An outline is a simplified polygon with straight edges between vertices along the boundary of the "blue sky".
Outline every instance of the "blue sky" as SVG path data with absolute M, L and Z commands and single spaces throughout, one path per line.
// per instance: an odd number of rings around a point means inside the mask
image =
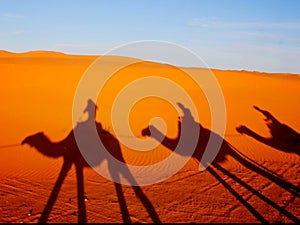
M 39 0 L 0 0 L 0 49 L 15 52 L 24 52 L 34 50 L 48 50 L 79 54 L 102 54 L 119 45 L 134 41 L 149 40 L 156 40 L 169 41 L 187 47 L 199 55 L 209 67 L 224 69 L 241 69 L 272 72 L 281 72 L 300 73 L 300 0 L 293 0 L 197 0 L 163 0 L 159 1 L 151 0 L 118 0 L 110 0 L 106 1 L 98 0 L 59 0 Z

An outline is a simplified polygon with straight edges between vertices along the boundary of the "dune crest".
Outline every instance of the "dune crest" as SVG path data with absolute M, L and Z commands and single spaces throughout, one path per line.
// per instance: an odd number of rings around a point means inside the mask
M 164 222 L 194 222 L 198 223 L 259 222 L 299 222 L 300 217 L 299 204 L 299 186 L 300 160 L 298 148 L 290 149 L 295 143 L 299 144 L 300 122 L 300 107 L 299 103 L 300 89 L 299 75 L 211 69 L 218 81 L 224 97 L 227 114 L 227 124 L 224 139 L 229 147 L 237 152 L 232 154 L 200 173 L 198 169 L 200 156 L 191 158 L 184 167 L 173 176 L 159 183 L 134 189 L 128 186 L 116 185 L 91 169 L 85 171 L 79 195 L 85 197 L 79 199 L 80 206 L 85 205 L 85 210 L 81 208 L 80 217 L 86 222 L 153 222 L 154 220 Z M 72 108 L 77 86 L 84 73 L 98 56 L 71 55 L 57 52 L 37 51 L 22 53 L 12 53 L 0 50 L 0 71 L 1 75 L 0 92 L 0 125 L 0 193 L 2 201 L 0 201 L 0 221 L 9 223 L 38 222 L 41 216 L 48 222 L 77 222 L 78 217 L 76 181 L 76 168 L 68 167 L 69 172 L 65 179 L 58 179 L 63 160 L 48 158 L 31 149 L 26 145 L 19 145 L 26 136 L 43 131 L 50 137 L 53 142 L 63 140 L 73 128 L 72 119 Z M 176 83 L 187 92 L 194 103 L 200 117 L 194 122 L 203 126 L 203 135 L 208 134 L 211 129 L 211 114 L 210 105 L 203 91 L 187 76 L 186 71 L 200 77 L 205 88 L 212 88 L 206 83 L 207 69 L 199 68 L 177 68 L 171 65 L 143 61 L 118 71 L 107 83 L 99 95 L 96 104 L 99 108 L 96 120 L 119 141 L 122 155 L 127 164 L 138 166 L 153 165 L 165 159 L 172 154 L 169 147 L 158 144 L 153 150 L 143 152 L 132 149 L 123 144 L 121 140 L 131 140 L 127 133 L 122 133 L 119 139 L 112 128 L 111 114 L 114 100 L 122 88 L 131 82 L 140 78 L 150 76 L 159 76 Z M 166 100 L 149 97 L 140 101 L 132 108 L 128 120 L 133 135 L 140 140 L 147 140 L 140 133 L 147 126 L 153 117 L 163 118 L 167 129 L 164 135 L 174 141 L 178 132 L 178 117 L 182 116 Z M 129 98 L 152 86 L 171 94 L 176 100 L 181 98 L 175 90 L 167 89 L 162 84 L 149 82 L 145 85 L 134 87 L 134 92 Z M 102 70 L 127 62 L 128 58 L 117 56 L 104 56 L 111 61 Z M 286 140 L 286 135 L 276 135 L 278 131 L 286 130 L 287 126 L 290 133 L 294 135 L 292 144 L 282 145 L 282 140 L 278 140 L 278 136 Z M 252 107 L 273 119 L 273 123 L 266 126 L 263 116 Z M 59 184 L 60 191 L 52 187 L 57 180 L 62 180 Z M 77 121 L 82 123 L 86 119 L 83 114 Z M 117 119 L 124 121 L 120 111 Z M 107 161 L 103 160 L 103 166 L 108 167 Z M 48 199 L 52 192 L 55 199 Z

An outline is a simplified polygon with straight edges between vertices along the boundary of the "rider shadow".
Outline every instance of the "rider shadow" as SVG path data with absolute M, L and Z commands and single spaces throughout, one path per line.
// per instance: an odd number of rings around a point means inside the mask
M 268 222 L 264 217 L 224 180 L 218 174 L 214 169 L 214 168 L 229 177 L 236 182 L 258 197 L 267 204 L 273 207 L 274 209 L 283 214 L 291 220 L 295 222 L 299 222 L 298 218 L 289 212 L 283 207 L 280 206 L 239 178 L 221 165 L 222 162 L 226 161 L 227 156 L 230 156 L 240 163 L 246 168 L 266 178 L 275 183 L 282 188 L 289 192 L 294 196 L 299 197 L 299 187 L 274 175 L 271 171 L 257 163 L 255 163 L 247 158 L 225 140 L 217 134 L 204 127 L 200 124 L 196 122 L 191 114 L 190 110 L 180 103 L 178 105 L 184 113 L 184 116 L 178 120 L 178 133 L 176 138 L 171 138 L 167 137 L 160 131 L 152 125 L 142 130 L 142 136 L 150 136 L 172 151 L 176 150 L 177 154 L 184 156 L 190 156 L 196 159 L 200 163 L 204 165 L 209 173 L 213 176 L 236 198 L 261 222 Z M 211 136 L 211 138 L 216 141 L 221 141 L 222 144 L 213 161 L 203 161 L 204 152 Z M 196 144 L 195 150 L 192 154 L 190 149 L 192 140 L 188 138 L 196 129 L 200 129 L 200 135 Z M 205 151 L 212 151 L 212 155 L 217 150 L 210 148 Z M 178 150 L 177 145 L 181 145 Z M 184 139 L 183 143 L 180 139 Z
M 62 185 L 67 174 L 73 164 L 75 165 L 77 181 L 77 193 L 78 215 L 78 223 L 87 223 L 84 190 L 84 185 L 83 168 L 99 165 L 105 158 L 107 161 L 109 172 L 114 182 L 114 184 L 118 198 L 122 218 L 125 223 L 130 223 L 131 219 L 129 213 L 121 184 L 119 183 L 121 174 L 129 181 L 136 195 L 140 200 L 144 206 L 152 220 L 156 223 L 161 222 L 151 202 L 138 185 L 128 168 L 123 157 L 119 142 L 114 136 L 107 131 L 103 129 L 101 123 L 96 122 L 95 118 L 97 106 L 95 104 L 92 100 L 88 100 L 88 104 L 84 112 L 87 112 L 89 116 L 87 120 L 78 124 L 69 134 L 66 138 L 58 142 L 52 142 L 42 132 L 26 137 L 22 142 L 22 144 L 28 144 L 33 147 L 41 153 L 46 156 L 54 158 L 63 157 L 63 164 L 61 170 L 42 213 L 38 223 L 46 223 L 49 217 L 50 213 L 57 198 Z M 95 132 L 92 131 L 95 127 L 96 134 L 101 141 L 105 149 L 98 149 L 98 151 L 92 149 L 95 145 L 92 143 L 82 143 L 87 145 L 92 153 L 99 153 L 96 155 L 92 155 L 93 159 L 87 162 L 78 148 L 78 141 L 75 137 L 75 135 L 84 135 L 83 140 L 99 141 L 99 139 L 95 139 Z M 116 166 L 116 160 L 122 164 L 122 166 Z M 109 155 L 111 157 L 105 157 Z
M 300 134 L 288 126 L 283 124 L 274 117 L 269 111 L 263 110 L 256 106 L 253 108 L 262 113 L 265 117 L 266 125 L 268 126 L 271 136 L 272 137 L 263 137 L 250 129 L 243 125 L 236 128 L 239 133 L 248 135 L 258 141 L 276 149 L 285 152 L 290 153 L 294 153 L 300 156 Z

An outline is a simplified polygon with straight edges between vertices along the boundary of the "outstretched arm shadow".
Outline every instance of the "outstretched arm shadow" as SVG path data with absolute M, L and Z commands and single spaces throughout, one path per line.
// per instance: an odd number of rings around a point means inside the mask
M 299 222 L 299 220 L 293 215 L 282 207 L 281 207 L 246 183 L 222 167 L 221 163 L 225 160 L 227 156 L 231 156 L 233 158 L 246 168 L 266 178 L 275 183 L 297 197 L 299 196 L 299 188 L 291 183 L 286 181 L 275 175 L 265 168 L 257 165 L 250 160 L 244 157 L 225 140 L 223 140 L 223 143 L 214 161 L 208 164 L 207 170 L 245 206 L 256 218 L 262 222 L 266 222 L 266 220 L 245 200 L 231 187 L 224 181 L 221 178 L 211 167 L 211 165 L 247 189 L 252 193 L 294 222 Z M 180 121 L 178 121 L 178 137 L 172 139 L 167 137 L 156 128 L 154 126 L 148 127 L 142 130 L 142 136 L 150 136 L 157 140 L 162 140 L 161 144 L 173 151 L 175 150 L 176 146 L 179 142 L 181 132 L 181 128 L 187 117 L 188 124 L 192 121 L 190 111 L 181 104 L 180 107 L 185 108 L 184 115 Z M 208 140 L 211 135 L 221 137 L 217 134 L 209 130 L 198 124 L 201 130 L 197 145 L 194 152 L 191 156 L 198 160 L 200 162 L 206 147 Z M 178 154 L 187 155 L 187 153 L 183 151 L 178 151 Z M 190 133 L 194 129 L 187 129 Z
M 269 111 L 263 110 L 256 106 L 253 107 L 265 116 L 265 120 L 270 132 L 271 137 L 264 137 L 256 133 L 247 127 L 243 125 L 236 128 L 237 131 L 242 134 L 245 134 L 257 140 L 258 141 L 263 143 L 278 150 L 285 152 L 291 152 L 300 155 L 300 134 L 288 126 L 278 121 Z

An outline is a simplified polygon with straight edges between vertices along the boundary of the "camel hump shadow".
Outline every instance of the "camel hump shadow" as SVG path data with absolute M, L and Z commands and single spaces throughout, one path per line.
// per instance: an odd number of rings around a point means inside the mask
M 76 129 L 79 134 L 84 132 L 86 137 L 90 137 L 92 132 L 89 132 L 90 122 L 81 122 L 62 140 L 57 142 L 53 142 L 43 132 L 39 132 L 35 134 L 29 136 L 24 139 L 21 143 L 22 145 L 27 144 L 31 147 L 33 147 L 45 156 L 53 158 L 63 157 L 65 161 L 79 165 L 83 167 L 91 167 L 99 165 L 104 159 L 102 152 L 106 150 L 116 159 L 124 163 L 124 160 L 119 142 L 114 135 L 103 129 L 101 123 L 97 123 L 93 124 L 96 126 L 98 136 L 96 141 L 101 140 L 102 144 L 105 149 L 98 149 L 96 155 L 93 155 L 93 160 L 86 160 L 78 147 L 75 136 Z M 92 149 L 90 149 L 91 153 L 92 154 L 96 152 Z
M 192 132 L 196 125 L 200 127 L 200 135 L 198 139 L 198 142 L 194 150 L 191 155 L 191 150 L 187 150 L 183 148 L 183 151 L 176 151 L 179 155 L 189 156 L 194 158 L 200 163 L 202 159 L 205 150 L 219 151 L 216 156 L 209 164 L 208 169 L 210 165 L 218 167 L 230 157 L 237 161 L 243 166 L 248 169 L 266 178 L 280 186 L 296 196 L 300 196 L 299 194 L 300 188 L 289 182 L 282 179 L 276 175 L 274 175 L 274 172 L 269 169 L 258 163 L 254 160 L 245 155 L 229 143 L 219 135 L 212 131 L 204 127 L 199 123 L 193 120 L 190 111 L 181 104 L 181 106 L 179 105 L 183 110 L 184 114 L 183 117 L 179 118 L 177 122 L 178 126 L 178 130 L 177 137 L 173 138 L 166 137 L 161 131 L 155 127 L 151 125 L 145 128 L 141 131 L 142 136 L 150 137 L 160 142 L 164 146 L 170 150 L 174 151 L 181 137 L 182 127 L 184 123 L 192 124 L 188 130 L 188 132 Z M 222 139 L 222 143 L 219 149 L 206 149 L 207 144 L 211 135 L 214 139 L 218 140 Z
M 99 165 L 105 158 L 104 150 L 106 151 L 112 156 L 119 161 L 125 163 L 119 142 L 113 134 L 104 129 L 101 123 L 96 121 L 96 111 L 98 107 L 93 101 L 89 99 L 86 107 L 83 112 L 88 114 L 87 120 L 83 122 L 78 122 L 73 130 L 71 130 L 67 136 L 62 141 L 52 142 L 42 131 L 25 138 L 21 143 L 22 145 L 27 144 L 31 147 L 34 147 L 37 151 L 46 156 L 53 158 L 63 157 L 64 161 L 75 164 L 82 167 L 93 167 Z M 83 144 L 83 148 L 78 148 L 78 142 L 80 139 Z M 99 147 L 99 140 L 102 144 L 100 149 Z M 92 157 L 85 157 L 90 156 Z
M 184 156 L 189 156 L 195 158 L 199 163 L 203 158 L 205 151 L 216 152 L 216 149 L 211 148 L 207 148 L 210 139 L 214 140 L 221 143 L 220 148 L 214 158 L 211 162 L 206 161 L 202 161 L 204 163 L 221 163 L 227 161 L 227 156 L 231 153 L 232 149 L 229 143 L 216 133 L 204 127 L 199 123 L 195 121 L 192 115 L 190 110 L 181 103 L 177 103 L 183 112 L 183 117 L 178 117 L 177 124 L 177 136 L 174 138 L 170 138 L 166 136 L 158 129 L 154 126 L 150 125 L 141 131 L 142 136 L 146 137 L 150 137 L 160 142 L 164 146 L 172 151 L 176 150 L 177 154 Z M 195 136 L 192 132 L 196 132 L 199 131 L 199 136 Z M 190 144 L 191 142 L 195 142 L 195 146 Z M 181 146 L 179 149 L 178 147 L 181 141 Z
M 84 113 L 88 113 L 88 119 L 83 122 L 79 122 L 71 132 L 63 140 L 56 142 L 52 142 L 43 132 L 39 132 L 33 135 L 26 137 L 21 143 L 34 147 L 37 151 L 46 156 L 53 158 L 63 157 L 63 164 L 58 177 L 39 220 L 42 223 L 46 223 L 67 174 L 73 164 L 75 165 L 77 181 L 78 223 L 87 223 L 86 215 L 85 200 L 84 184 L 83 167 L 93 167 L 99 165 L 105 158 L 108 162 L 108 166 L 109 172 L 113 180 L 116 192 L 118 197 L 121 214 L 124 222 L 128 223 L 132 222 L 130 216 L 120 181 L 120 174 L 122 174 L 130 183 L 133 187 L 135 194 L 141 201 L 154 223 L 159 223 L 160 219 L 151 202 L 143 192 L 128 169 L 123 157 L 119 141 L 109 132 L 102 128 L 102 124 L 96 121 L 96 111 L 98 108 L 94 102 L 89 99 Z M 78 146 L 78 139 L 77 134 L 82 141 L 83 139 L 83 151 L 87 151 L 88 154 L 83 155 Z M 122 163 L 122 167 L 115 167 L 116 163 L 116 159 Z M 101 141 L 100 149 L 96 142 Z
M 73 134 L 72 138 L 76 139 L 71 141 L 74 143 L 76 141 L 77 146 L 76 147 L 76 151 L 79 155 L 79 157 L 83 157 L 89 166 L 92 167 L 98 166 L 103 160 L 108 160 L 110 163 L 116 159 L 120 162 L 125 163 L 122 152 L 120 144 L 117 138 L 112 134 L 103 128 L 101 123 L 94 121 L 90 121 L 88 120 L 84 122 L 78 123 L 72 132 Z
M 268 222 L 259 211 L 258 211 L 246 200 L 228 183 L 213 169 L 216 169 L 242 186 L 256 196 L 279 212 L 283 214 L 291 220 L 299 224 L 299 219 L 283 207 L 282 207 L 269 198 L 264 195 L 231 172 L 223 167 L 221 164 L 226 161 L 228 156 L 231 157 L 247 169 L 264 177 L 289 192 L 296 197 L 300 197 L 300 189 L 298 186 L 283 179 L 269 169 L 258 163 L 254 160 L 248 157 L 228 143 L 227 141 L 217 134 L 204 127 L 199 123 L 194 120 L 189 110 L 181 104 L 178 104 L 184 113 L 183 117 L 179 118 L 177 122 L 178 124 L 178 133 L 176 138 L 169 138 L 152 125 L 142 129 L 141 134 L 144 136 L 153 138 L 158 141 L 164 146 L 172 151 L 174 151 L 179 142 L 181 137 L 182 127 L 186 126 L 191 129 L 187 130 L 188 134 L 194 132 L 194 128 L 199 125 L 200 129 L 200 134 L 198 138 L 198 142 L 193 152 L 183 148 L 182 151 L 176 151 L 177 154 L 194 157 L 199 163 L 202 162 L 203 155 L 210 137 L 211 135 L 214 140 L 221 140 L 223 141 L 219 149 L 214 149 L 219 152 L 214 159 L 206 168 L 209 173 L 214 177 L 248 209 L 257 219 L 263 223 L 267 223 Z M 189 147 L 188 143 L 185 147 Z

